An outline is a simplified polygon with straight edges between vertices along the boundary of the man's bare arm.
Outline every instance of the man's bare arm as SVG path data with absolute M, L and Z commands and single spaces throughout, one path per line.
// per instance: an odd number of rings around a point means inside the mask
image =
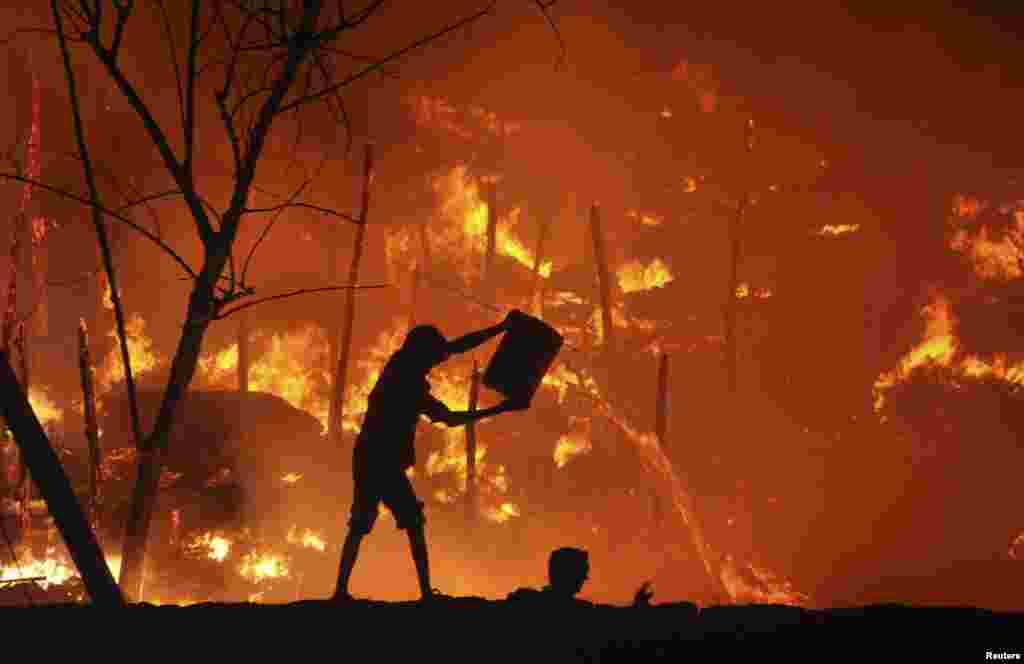
M 424 412 L 432 421 L 441 422 L 450 427 L 463 426 L 472 422 L 506 412 L 525 409 L 527 405 L 509 400 L 490 408 L 471 411 L 452 411 L 440 401 L 432 398 Z
M 501 323 L 473 332 L 469 333 L 447 343 L 447 350 L 449 354 L 457 354 L 464 353 L 478 347 L 507 329 L 507 319 Z

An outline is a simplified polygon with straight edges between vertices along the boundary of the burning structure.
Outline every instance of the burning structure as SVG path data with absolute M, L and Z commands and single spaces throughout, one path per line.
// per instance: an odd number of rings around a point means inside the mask
M 1017 391 L 1024 375 L 1010 324 L 1022 272 L 1020 191 L 996 200 L 958 194 L 945 228 L 938 274 L 919 290 L 920 274 L 903 274 L 883 241 L 885 222 L 858 196 L 836 191 L 823 150 L 805 147 L 769 120 L 757 124 L 758 149 L 738 145 L 747 116 L 713 67 L 688 56 L 622 85 L 637 92 L 628 104 L 574 82 L 600 112 L 565 102 L 578 121 L 569 127 L 525 101 L 421 85 L 384 81 L 351 93 L 352 135 L 376 139 L 371 213 L 358 242 L 328 213 L 308 208 L 268 239 L 274 250 L 253 260 L 262 292 L 289 292 L 337 284 L 339 256 L 360 255 L 358 283 L 388 282 L 389 288 L 358 294 L 337 428 L 330 422 L 340 354 L 343 295 L 324 291 L 247 308 L 245 323 L 212 325 L 197 354 L 194 373 L 168 436 L 151 531 L 145 599 L 172 602 L 226 599 L 273 601 L 328 594 L 350 499 L 347 470 L 370 388 L 412 324 L 430 321 L 452 336 L 518 307 L 558 328 L 567 341 L 529 411 L 464 432 L 421 424 L 413 480 L 427 502 L 437 577 L 454 594 L 500 596 L 536 572 L 551 548 L 569 543 L 589 548 L 600 574 L 589 591 L 599 600 L 619 600 L 636 585 L 638 570 L 653 578 L 661 598 L 716 602 L 828 605 L 894 599 L 1015 606 L 1004 579 L 1019 578 L 1021 525 L 1005 490 L 1019 464 Z M 48 312 L 48 330 L 25 328 L 31 372 L 22 372 L 33 408 L 58 449 L 116 569 L 139 460 L 110 286 L 76 247 L 91 241 L 69 204 L 23 190 L 14 236 L 24 249 L 0 267 L 20 294 L 16 319 Z M 188 300 L 189 292 L 144 242 L 122 231 L 113 235 L 127 310 L 125 329 L 142 430 L 151 430 L 165 397 L 183 319 L 168 303 Z M 47 589 L 80 593 L 73 568 L 9 441 L 4 442 L 3 516 L 17 550 L 0 558 L 2 580 L 41 576 Z M 380 570 L 406 568 L 402 539 L 383 536 L 381 567 L 360 567 L 355 592 L 393 599 L 415 584 Z M 431 374 L 432 392 L 454 410 L 469 407 L 474 366 L 488 361 L 486 351 Z M 86 321 L 95 395 L 90 406 L 65 348 L 80 318 Z M 268 170 L 281 166 L 282 188 L 294 179 L 283 165 L 343 148 L 327 140 L 291 153 L 275 143 Z M 143 173 L 154 168 L 150 156 L 113 144 L 100 155 Z M 330 170 L 338 205 L 361 185 L 343 163 Z M 194 240 L 176 219 L 160 235 L 194 262 Z M 38 146 L 44 120 L 37 83 L 27 146 Z M 130 113 L 101 101 L 93 112 L 108 128 Z M 721 357 L 735 351 L 739 388 L 730 392 Z M 28 159 L 28 174 L 65 176 L 55 158 L 41 166 Z M 914 567 L 944 581 L 943 594 L 910 577 Z M 241 226 L 239 252 L 263 242 L 260 231 Z M 739 249 L 730 265 L 722 243 L 733 224 Z M 273 209 L 276 196 L 257 190 L 252 208 Z M 992 447 L 977 455 L 963 442 L 981 435 Z M 609 39 L 585 21 L 570 23 L 579 33 Z M 541 78 L 540 88 L 554 94 L 561 79 Z M 733 308 L 735 329 L 723 321 L 722 308 Z M 607 122 L 636 129 L 608 133 Z M 217 199 L 231 188 L 210 184 Z M 98 450 L 88 443 L 92 418 Z

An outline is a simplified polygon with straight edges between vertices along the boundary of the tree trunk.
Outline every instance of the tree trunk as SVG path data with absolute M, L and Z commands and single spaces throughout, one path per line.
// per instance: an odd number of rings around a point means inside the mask
M 335 442 L 340 442 L 341 428 L 343 420 L 343 400 L 346 383 L 348 366 L 351 348 L 355 310 L 355 288 L 345 290 L 345 305 L 343 313 L 343 324 L 339 359 L 334 378 L 334 388 L 333 399 L 336 418 L 333 429 L 336 433 Z M 360 265 L 363 251 L 373 175 L 373 145 L 367 145 L 364 163 L 363 187 L 360 216 L 349 275 L 349 284 L 353 285 L 357 284 Z
M 0 351 L 0 408 L 22 456 L 39 485 L 42 494 L 94 604 L 99 607 L 124 607 L 124 599 L 107 565 L 102 551 L 91 529 L 58 458 L 28 402 L 27 395 L 21 388 L 5 353 Z
M 328 347 L 328 371 L 334 370 L 338 361 L 341 332 L 341 320 L 336 307 L 331 306 L 327 314 L 329 330 Z M 339 222 L 335 221 L 328 226 L 327 267 L 327 286 L 333 286 L 337 284 L 337 272 L 339 229 Z M 340 427 L 341 419 L 337 411 L 339 405 L 333 397 L 333 390 L 332 397 L 329 403 L 328 424 L 328 435 L 331 440 L 340 440 Z
M 87 331 L 83 319 L 78 326 L 79 358 L 80 377 L 82 386 L 85 426 L 85 435 L 88 443 L 90 476 L 89 491 L 89 519 L 95 529 L 97 525 L 100 500 L 101 484 L 102 451 L 99 443 L 94 391 L 92 377 L 93 370 L 89 352 Z
M 163 458 L 166 453 L 172 425 L 182 399 L 194 375 L 203 339 L 213 316 L 213 284 L 216 278 L 209 275 L 222 273 L 227 259 L 218 257 L 208 263 L 209 267 L 200 276 L 190 298 L 186 322 L 172 362 L 168 383 L 151 434 L 142 439 L 138 447 L 138 470 L 131 501 L 131 508 L 125 532 L 120 581 L 122 589 L 130 600 L 139 601 L 143 598 L 144 569 L 147 539 L 158 493 Z
M 611 287 L 604 241 L 601 225 L 599 204 L 594 203 L 591 208 L 591 213 L 590 217 L 595 259 L 600 290 L 602 325 L 603 330 L 602 339 L 603 350 L 607 353 L 615 349 L 615 339 L 612 316 Z
M 466 498 L 466 510 L 467 522 L 470 527 L 475 526 L 477 515 L 476 442 L 476 429 L 475 422 L 470 422 L 465 429 L 467 473 Z M 475 360 L 471 377 L 468 410 L 471 414 L 477 410 L 480 375 L 477 362 Z

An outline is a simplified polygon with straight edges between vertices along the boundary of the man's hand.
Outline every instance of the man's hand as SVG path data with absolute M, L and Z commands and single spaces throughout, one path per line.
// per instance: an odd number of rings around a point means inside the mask
M 649 602 L 654 594 L 650 581 L 645 581 L 637 591 L 634 597 L 633 604 L 634 607 L 644 607 L 649 606 Z
M 508 331 L 515 320 L 520 320 L 526 316 L 523 312 L 517 309 L 512 309 L 507 314 L 501 324 L 504 330 Z

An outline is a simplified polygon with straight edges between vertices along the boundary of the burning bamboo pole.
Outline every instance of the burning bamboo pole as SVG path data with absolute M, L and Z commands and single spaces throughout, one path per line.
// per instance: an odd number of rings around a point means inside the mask
M 42 494 L 94 604 L 99 607 L 124 607 L 124 599 L 77 499 L 56 453 L 50 444 L 9 362 L 7 352 L 0 352 L 0 410 L 12 433 L 21 455 L 39 485 Z
M 245 395 L 249 390 L 250 357 L 249 352 L 249 342 L 250 332 L 248 312 L 239 312 L 238 331 L 238 363 L 237 367 L 238 375 L 238 392 Z
M 343 316 L 340 353 L 334 378 L 334 392 L 330 408 L 332 412 L 329 429 L 336 441 L 340 440 L 342 417 L 342 410 L 347 368 L 350 355 L 355 311 L 355 288 L 346 289 Z M 360 212 L 348 283 L 354 286 L 357 282 L 365 238 L 373 176 L 373 146 L 369 143 L 366 147 L 363 174 L 363 185 Z
M 101 496 L 101 481 L 102 451 L 99 443 L 93 379 L 93 369 L 88 344 L 88 334 L 85 321 L 80 319 L 78 330 L 80 376 L 83 394 L 83 409 L 85 421 L 85 434 L 88 444 L 90 464 L 89 503 L 88 509 L 90 521 L 94 528 L 98 522 L 98 513 Z
M 603 349 L 608 352 L 614 349 L 614 334 L 611 310 L 611 284 L 608 269 L 607 259 L 601 225 L 599 204 L 595 202 L 591 207 L 590 219 L 594 252 L 600 291 L 602 324 L 602 341 Z
M 543 263 L 544 255 L 550 224 L 550 219 L 545 215 L 541 217 L 539 224 L 540 225 L 537 246 L 535 254 L 533 269 L 534 278 L 533 293 L 535 305 L 535 315 L 542 320 L 544 316 L 545 283 L 540 274 L 540 267 Z
M 486 249 L 484 269 L 482 282 L 485 299 L 489 300 L 493 299 L 495 278 L 494 269 L 496 246 L 496 233 L 498 216 L 497 203 L 497 182 L 492 178 L 486 178 L 484 182 L 487 210 Z
M 466 425 L 465 431 L 467 474 L 466 497 L 466 512 L 468 524 L 472 525 L 476 522 L 477 508 L 476 446 L 476 429 L 475 422 L 471 422 Z M 474 359 L 473 371 L 471 376 L 468 411 L 471 413 L 477 410 L 479 394 L 480 375 L 478 364 Z
M 745 216 L 750 200 L 749 191 L 745 189 L 737 207 L 735 215 L 730 219 L 728 227 L 728 242 L 730 250 L 726 302 L 724 307 L 725 357 L 727 380 L 727 388 L 730 394 L 735 394 L 738 388 L 737 310 L 738 266 L 741 259 L 741 235 Z M 749 119 L 745 125 L 745 148 L 748 155 L 753 151 L 754 125 L 753 119 Z

